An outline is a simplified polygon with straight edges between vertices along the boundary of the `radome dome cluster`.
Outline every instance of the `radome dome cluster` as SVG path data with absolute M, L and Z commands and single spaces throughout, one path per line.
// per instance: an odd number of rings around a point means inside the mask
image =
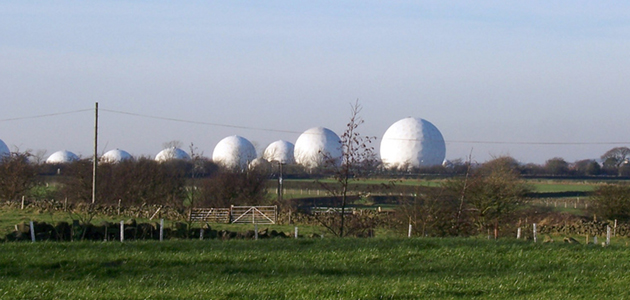
M 240 136 L 234 135 L 236 136 L 230 136 L 223 139 L 215 146 L 212 157 L 213 161 L 220 164 L 229 169 L 244 169 L 257 157 L 255 148 L 250 141 Z
M 329 129 L 322 127 L 316 127 L 307 130 L 299 136 L 295 143 L 294 154 L 295 162 L 302 165 L 308 169 L 312 169 L 324 166 L 329 161 L 335 164 L 340 164 L 342 155 L 341 144 L 339 136 Z
M 441 133 L 433 124 L 426 120 L 419 118 L 408 117 L 396 122 L 387 129 L 381 140 L 380 153 L 383 164 L 386 168 L 407 169 L 428 166 L 440 165 L 444 160 L 446 152 L 445 142 Z

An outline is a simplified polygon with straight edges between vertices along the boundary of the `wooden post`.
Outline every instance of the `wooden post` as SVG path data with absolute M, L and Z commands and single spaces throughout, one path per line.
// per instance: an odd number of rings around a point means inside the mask
M 200 229 L 200 238 L 198 239 L 203 240 L 204 235 L 204 231 L 203 227 L 201 228 Z
M 610 245 L 611 233 L 611 227 L 607 225 L 607 230 L 606 241 L 606 245 Z
M 124 242 L 124 222 L 122 219 L 120 222 L 120 241 L 123 242 Z
M 93 170 L 92 185 L 92 204 L 95 204 L 96 200 L 96 192 L 97 178 L 98 156 L 97 150 L 98 148 L 98 112 L 98 102 L 96 102 L 95 104 L 95 108 L 94 131 L 94 142 L 93 165 Z
M 118 205 L 117 210 L 118 215 L 120 215 L 121 211 L 121 201 L 123 200 L 119 199 L 118 201 Z
M 617 219 L 614 220 L 613 236 L 617 237 L 616 236 L 617 220 Z
M 408 229 L 408 238 L 411 238 L 412 232 L 412 224 L 409 224 Z
M 536 223 L 533 223 L 533 238 L 535 244 L 537 241 L 537 232 Z
M 297 240 L 298 236 L 298 228 L 299 227 L 295 226 L 294 231 L 294 236 Z
M 595 245 L 598 244 L 598 240 L 596 234 L 593 239 L 593 242 Z
M 161 219 L 160 222 L 159 240 L 160 242 L 163 241 L 163 233 L 164 223 L 164 219 Z
M 515 238 L 520 239 L 521 237 L 521 227 L 518 227 L 517 230 L 517 237 Z
M 35 236 L 34 224 L 33 221 L 30 221 L 30 233 L 32 242 L 35 242 L 36 241 Z
M 21 203 L 21 210 L 25 209 L 24 208 L 25 196 L 22 196 Z

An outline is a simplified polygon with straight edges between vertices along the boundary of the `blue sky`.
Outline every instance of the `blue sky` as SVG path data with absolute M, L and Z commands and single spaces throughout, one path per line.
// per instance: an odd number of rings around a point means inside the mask
M 5 1 L 0 4 L 0 95 L 3 105 L 0 116 L 0 137 L 11 148 L 54 151 L 66 149 L 88 157 L 92 150 L 93 112 L 87 111 L 64 115 L 11 121 L 5 119 L 89 109 L 98 101 L 101 108 L 99 150 L 121 148 L 135 155 L 155 155 L 166 141 L 179 140 L 187 147 L 191 142 L 208 157 L 219 140 L 230 135 L 242 135 L 261 149 L 278 138 L 294 142 L 299 133 L 315 126 L 325 126 L 340 134 L 349 116 L 349 104 L 358 98 L 363 107 L 362 134 L 380 137 L 392 123 L 409 115 L 426 119 L 440 129 L 447 143 L 447 159 L 465 158 L 471 151 L 474 159 L 481 162 L 498 155 L 511 155 L 523 162 L 542 163 L 551 157 L 562 157 L 569 161 L 598 157 L 613 146 L 630 146 L 629 125 L 625 110 L 630 87 L 626 82 L 630 74 L 630 5 L 617 1 L 193 1 L 184 2 L 156 1 Z M 132 113 L 269 130 L 259 130 L 167 121 L 122 114 L 113 111 Z

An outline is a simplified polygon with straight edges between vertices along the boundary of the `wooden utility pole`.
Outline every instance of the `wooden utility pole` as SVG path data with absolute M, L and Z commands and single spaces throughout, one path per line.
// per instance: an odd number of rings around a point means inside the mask
M 96 192 L 97 174 L 98 160 L 97 149 L 98 145 L 97 141 L 98 133 L 98 102 L 95 102 L 95 112 L 94 135 L 94 144 L 93 165 L 93 169 L 92 192 L 92 204 L 95 204 L 96 200 Z

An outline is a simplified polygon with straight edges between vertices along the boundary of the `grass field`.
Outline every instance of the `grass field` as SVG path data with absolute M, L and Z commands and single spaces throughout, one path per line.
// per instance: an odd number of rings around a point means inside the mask
M 579 299 L 608 298 L 621 299 L 629 297 L 630 275 L 626 272 L 630 267 L 630 249 L 621 240 L 608 247 L 557 243 L 547 244 L 513 240 L 451 239 L 294 239 L 247 241 L 187 241 L 110 243 L 88 242 L 60 243 L 0 243 L 0 299 L 454 299 Z
M 594 190 L 597 186 L 602 184 L 602 181 L 594 180 L 557 180 L 551 179 L 547 180 L 535 179 L 524 180 L 533 187 L 535 192 L 589 192 Z M 373 180 L 367 180 L 353 181 L 352 184 L 369 184 L 374 185 L 394 183 L 395 186 L 414 186 L 439 187 L 444 183 L 445 179 L 415 179 L 390 180 L 382 179 L 375 179 Z M 298 183 L 303 185 L 312 183 L 312 189 L 314 190 L 318 189 L 323 190 L 320 186 L 314 183 L 314 180 L 310 179 L 301 179 L 297 180 L 285 180 L 285 188 L 291 189 L 291 183 Z M 328 179 L 324 179 L 319 182 L 328 183 L 332 183 L 335 181 Z

